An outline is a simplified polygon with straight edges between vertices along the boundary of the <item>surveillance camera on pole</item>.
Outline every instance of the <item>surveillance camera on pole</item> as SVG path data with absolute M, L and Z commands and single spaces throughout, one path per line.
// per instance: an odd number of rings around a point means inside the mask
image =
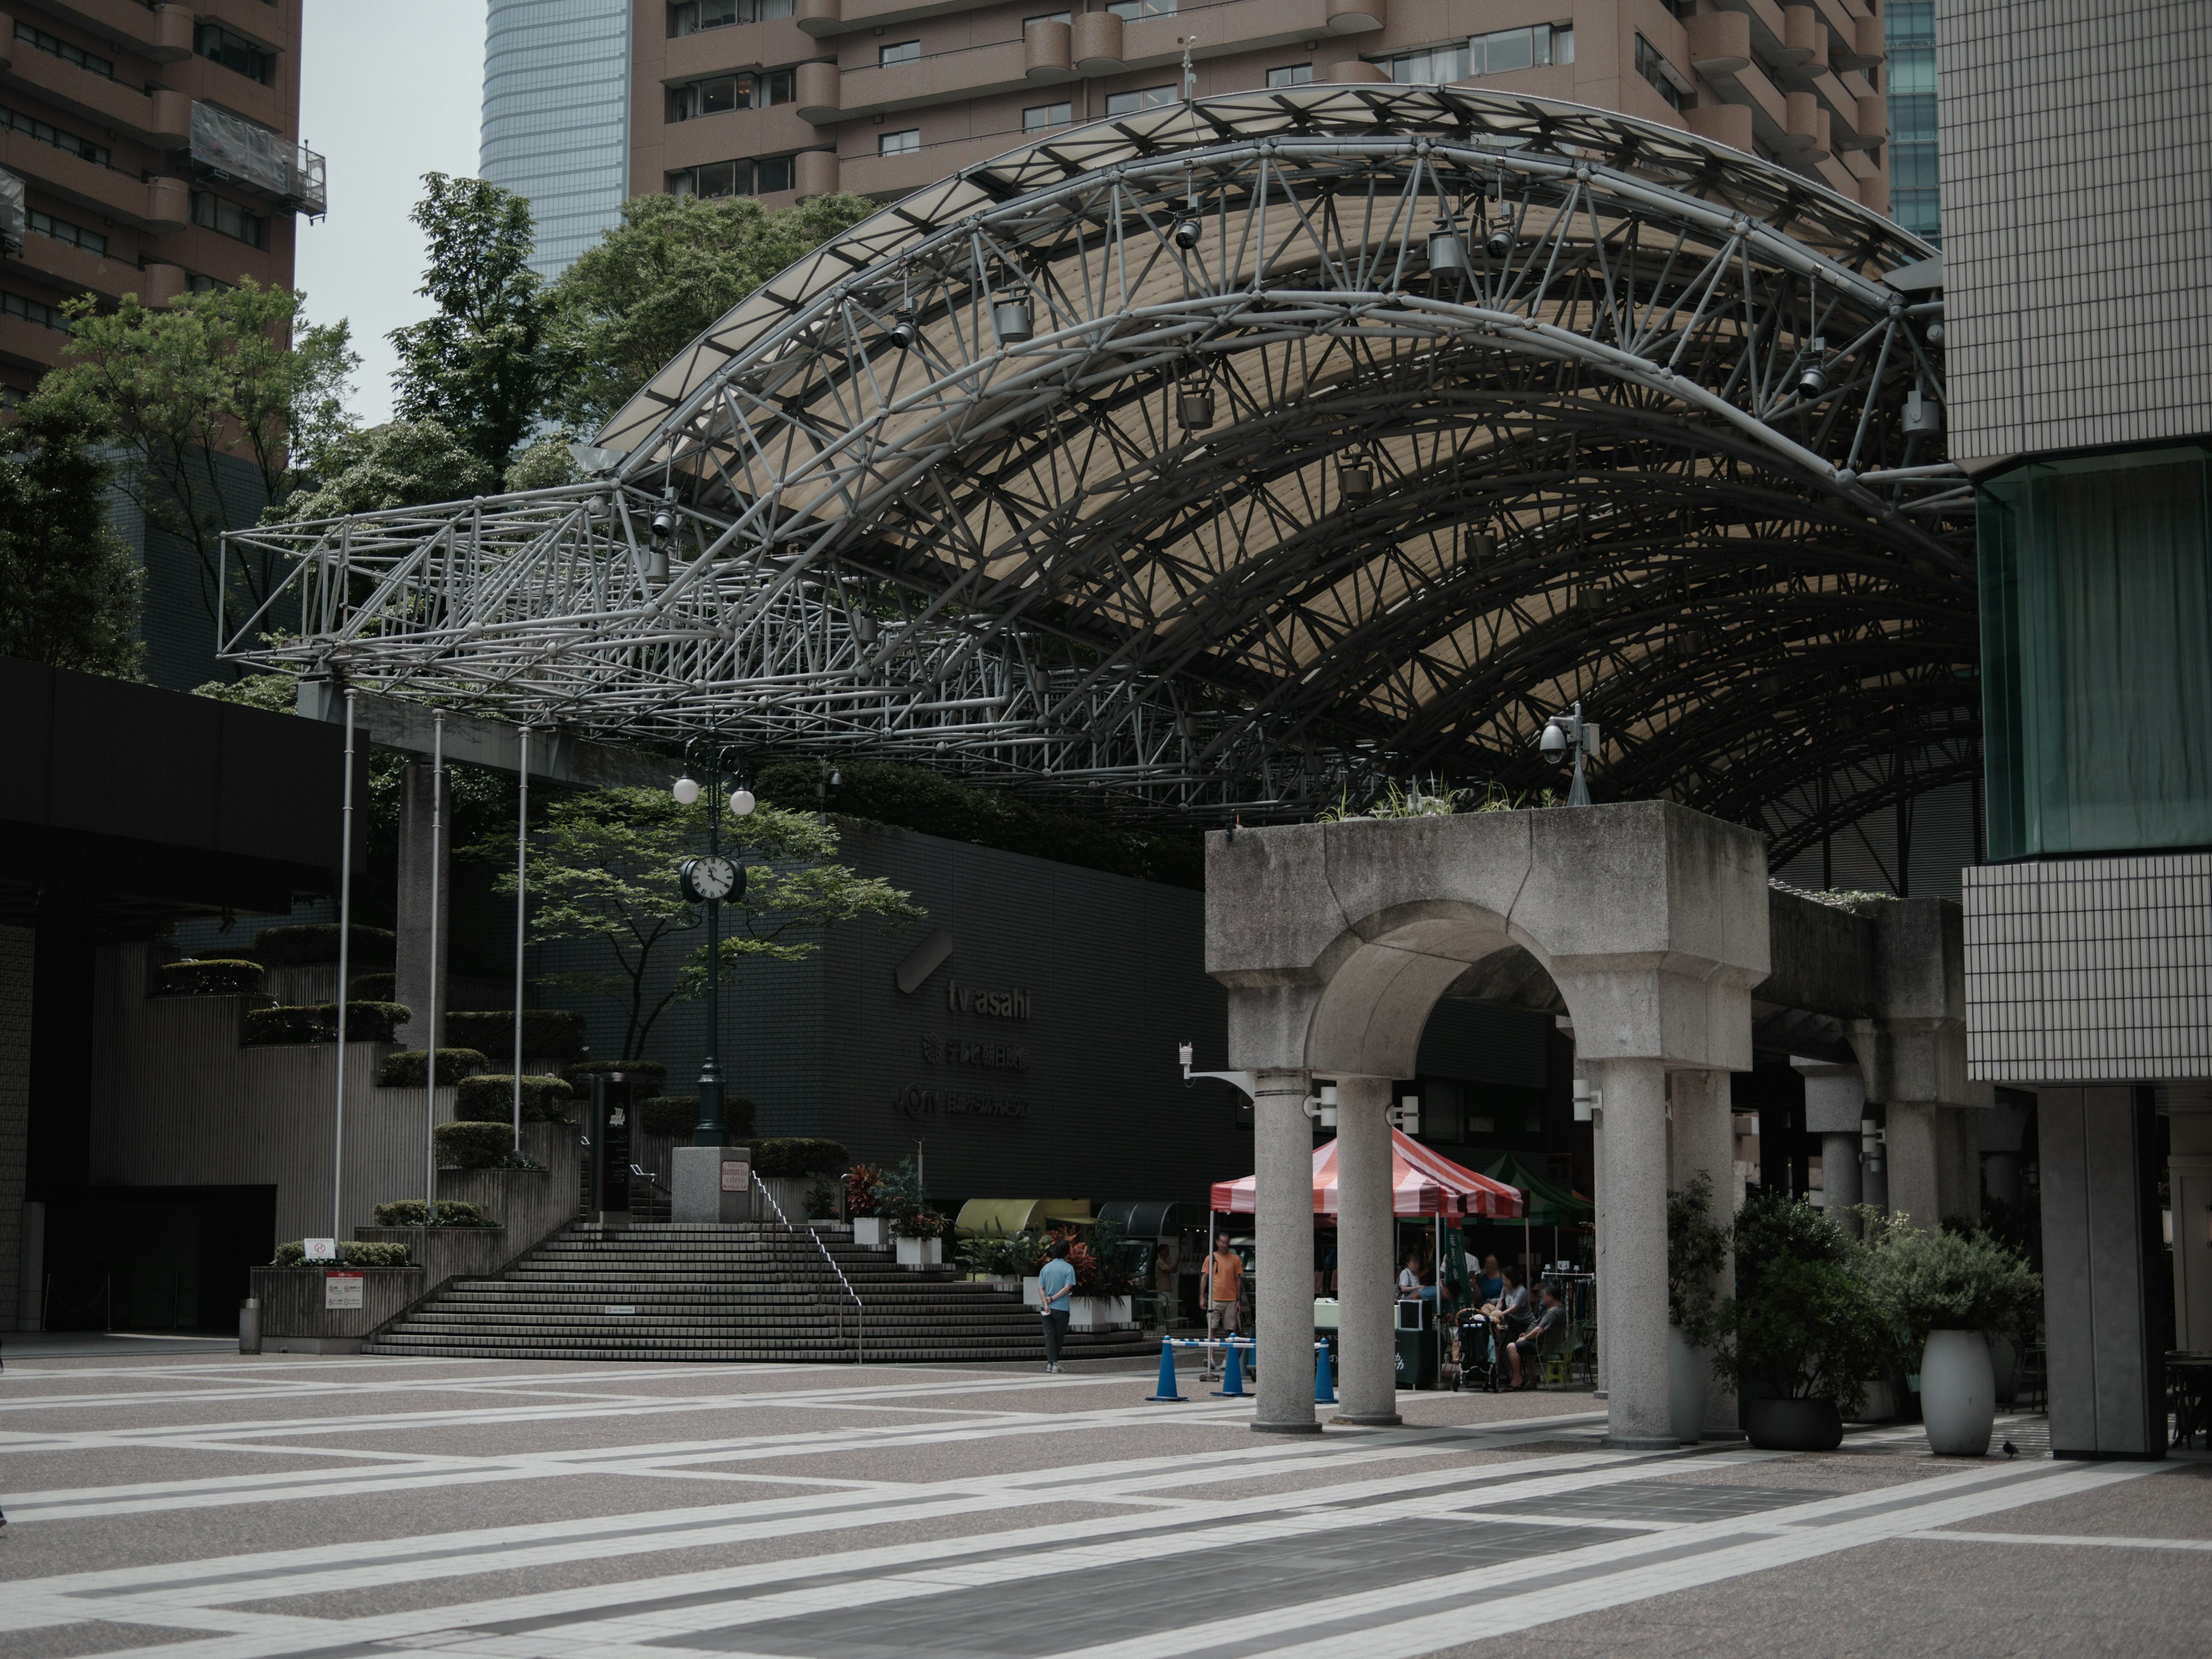
M 1583 718 L 1581 703 L 1577 700 L 1571 712 L 1551 716 L 1540 739 L 1540 752 L 1548 759 L 1559 763 L 1571 752 L 1573 767 L 1572 780 L 1567 803 L 1570 806 L 1591 805 L 1584 772 L 1584 756 L 1597 753 L 1600 741 L 1598 725 Z

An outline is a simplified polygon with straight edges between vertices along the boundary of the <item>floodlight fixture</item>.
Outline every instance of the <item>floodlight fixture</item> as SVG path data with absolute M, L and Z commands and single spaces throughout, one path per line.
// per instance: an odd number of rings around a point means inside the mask
M 911 349 L 918 339 L 918 325 L 911 313 L 901 312 L 895 318 L 889 331 L 890 339 L 895 346 L 902 351 Z
M 1176 223 L 1171 235 L 1177 248 L 1186 251 L 1194 250 L 1202 238 L 1203 229 L 1201 222 L 1194 217 L 1185 217 Z

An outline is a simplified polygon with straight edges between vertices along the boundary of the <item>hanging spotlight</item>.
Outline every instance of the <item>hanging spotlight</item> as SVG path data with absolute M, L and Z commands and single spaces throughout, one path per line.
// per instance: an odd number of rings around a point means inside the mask
M 1513 251 L 1516 237 L 1510 216 L 1498 220 L 1491 228 L 1485 240 L 1485 252 L 1493 259 L 1504 259 Z
M 1202 224 L 1195 217 L 1186 217 L 1176 222 L 1172 234 L 1174 242 L 1178 248 L 1187 251 L 1195 249 L 1202 237 Z
M 669 557 L 665 545 L 656 543 L 648 550 L 646 578 L 649 585 L 664 586 L 671 579 L 671 569 Z
M 1428 259 L 1431 275 L 1437 279 L 1464 278 L 1470 269 L 1467 248 L 1455 227 L 1448 220 L 1441 220 L 1427 239 Z
M 1937 346 L 1942 345 L 1944 337 L 1944 329 L 1941 319 L 1936 319 L 1929 323 L 1926 328 L 1925 337 L 1929 344 Z
M 1178 397 L 1178 413 L 1180 423 L 1186 430 L 1202 430 L 1212 427 L 1215 418 L 1214 398 L 1212 390 L 1204 382 L 1188 382 L 1181 388 Z
M 1810 340 L 1797 379 L 1797 388 L 1801 395 L 1808 398 L 1820 398 L 1829 387 L 1830 380 L 1826 366 L 1826 344 L 1824 337 L 1815 337 Z
M 665 538 L 674 532 L 677 522 L 672 510 L 666 505 L 657 510 L 651 521 L 651 532 L 655 537 Z
M 1031 307 L 1026 299 L 1015 298 L 1001 300 L 994 306 L 993 314 L 994 331 L 1002 345 L 1026 342 L 1034 337 L 1033 315 Z
M 911 313 L 901 312 L 895 318 L 889 331 L 891 343 L 902 352 L 912 349 L 918 337 L 918 327 Z
M 1902 430 L 1908 434 L 1932 435 L 1942 432 L 1941 405 L 1925 397 L 1917 386 L 1908 392 L 1902 420 Z
M 877 619 L 870 614 L 860 613 L 853 616 L 851 626 L 855 641 L 862 646 L 871 646 L 878 640 L 879 629 Z
M 1364 459 L 1340 465 L 1339 470 L 1340 491 L 1346 506 L 1362 505 L 1371 500 L 1376 491 L 1372 464 Z

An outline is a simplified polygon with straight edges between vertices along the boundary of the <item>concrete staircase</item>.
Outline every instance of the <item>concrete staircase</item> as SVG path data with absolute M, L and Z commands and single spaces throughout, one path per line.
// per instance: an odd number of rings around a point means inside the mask
M 774 1223 L 650 1224 L 610 1228 L 580 1222 L 563 1229 L 495 1278 L 455 1279 L 369 1342 L 369 1353 L 453 1358 L 851 1362 L 856 1351 L 853 1302 L 807 1235 Z M 845 1224 L 816 1230 L 864 1305 L 866 1363 L 1042 1359 L 1039 1317 L 1014 1295 L 963 1279 L 951 1268 L 902 1268 L 890 1252 L 855 1247 Z M 1158 1342 L 1126 1332 L 1070 1335 L 1064 1358 L 1132 1357 L 1157 1352 Z

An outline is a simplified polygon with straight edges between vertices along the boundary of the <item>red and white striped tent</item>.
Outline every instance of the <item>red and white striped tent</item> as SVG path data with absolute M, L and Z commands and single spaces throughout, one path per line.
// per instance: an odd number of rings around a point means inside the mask
M 1522 1194 L 1518 1188 L 1461 1167 L 1394 1129 L 1392 1133 L 1393 1211 L 1398 1216 L 1514 1218 L 1523 1214 Z M 1333 1139 L 1313 1152 L 1313 1208 L 1316 1214 L 1338 1215 L 1337 1142 Z M 1211 1208 L 1216 1212 L 1249 1214 L 1255 1211 L 1255 1176 L 1215 1183 L 1211 1187 Z

